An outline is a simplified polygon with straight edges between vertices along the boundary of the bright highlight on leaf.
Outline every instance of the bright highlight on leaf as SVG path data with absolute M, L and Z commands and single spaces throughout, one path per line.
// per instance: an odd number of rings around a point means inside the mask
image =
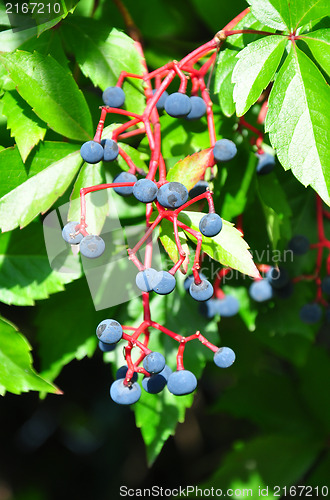
M 315 64 L 296 46 L 292 46 L 290 53 L 277 76 L 269 98 L 269 107 L 265 124 L 266 131 L 270 133 L 270 139 L 277 152 L 278 159 L 286 170 L 291 169 L 293 173 L 304 186 L 311 185 L 328 205 L 330 202 L 330 169 L 328 149 L 329 142 L 330 120 L 328 111 L 330 107 L 330 92 L 329 87 Z
M 235 85 L 233 95 L 234 100 L 236 104 L 236 111 L 238 116 L 244 115 L 260 96 L 262 92 L 273 78 L 282 57 L 287 42 L 286 38 L 274 35 L 262 38 L 250 44 L 237 55 L 238 61 L 234 69 L 232 76 L 232 81 Z
M 0 56 L 0 60 L 8 71 L 17 88 L 18 92 L 28 103 L 32 107 L 34 112 L 56 132 L 74 140 L 87 140 L 91 138 L 92 130 L 92 121 L 89 109 L 82 93 L 78 87 L 71 74 L 49 55 L 46 57 L 36 52 L 32 53 L 18 50 L 5 56 Z

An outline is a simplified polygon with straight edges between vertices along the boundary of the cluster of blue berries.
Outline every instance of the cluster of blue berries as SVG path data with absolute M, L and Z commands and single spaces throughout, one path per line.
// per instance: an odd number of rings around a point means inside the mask
M 251 285 L 249 289 L 249 294 L 252 299 L 257 302 L 263 302 L 269 300 L 275 296 L 283 298 L 289 298 L 293 291 L 293 285 L 288 273 L 286 269 L 282 267 L 271 267 L 267 272 L 265 278 L 259 279 L 254 281 Z
M 142 386 L 145 391 L 151 394 L 158 394 L 167 386 L 169 392 L 176 396 L 180 396 L 192 393 L 197 388 L 197 379 L 191 371 L 184 369 L 173 371 L 166 364 L 165 356 L 158 352 L 151 351 L 144 357 L 143 362 L 144 376 L 142 380 Z M 118 369 L 115 380 L 110 387 L 110 395 L 114 402 L 123 405 L 128 405 L 136 403 L 141 398 L 141 388 L 138 382 L 138 374 L 135 370 L 131 379 L 126 378 L 128 366 L 124 365 Z M 103 352 L 112 351 L 123 336 L 122 326 L 115 320 L 111 319 L 106 319 L 99 324 L 96 330 L 96 334 L 99 340 L 99 347 Z M 235 362 L 235 354 L 233 350 L 227 347 L 222 347 L 216 351 L 213 358 L 216 365 L 221 368 L 228 368 Z

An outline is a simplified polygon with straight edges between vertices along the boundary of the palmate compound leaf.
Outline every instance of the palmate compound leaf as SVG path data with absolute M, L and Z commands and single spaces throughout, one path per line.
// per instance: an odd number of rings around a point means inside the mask
M 32 54 L 25 51 L 18 50 L 15 52 L 0 56 L 0 61 L 8 71 L 11 78 L 14 82 L 19 93 L 28 103 L 32 107 L 34 112 L 56 132 L 71 139 L 86 141 L 91 139 L 93 128 L 90 112 L 84 96 L 78 87 L 71 73 L 62 66 L 50 55 L 44 56 L 36 52 Z
M 175 181 L 185 185 L 188 191 L 201 179 L 202 179 L 207 168 L 214 165 L 214 157 L 212 148 L 209 148 L 196 153 L 181 160 L 168 171 L 167 180 L 172 182 Z
M 38 214 L 46 212 L 53 204 L 65 191 L 69 186 L 79 169 L 82 163 L 82 159 L 79 151 L 68 155 L 52 164 L 43 170 L 21 184 L 0 199 L 0 227 L 2 231 L 9 231 L 18 227 L 24 227 L 32 221 Z
M 230 222 L 223 220 L 223 226 L 221 231 L 217 236 L 210 238 L 203 236 L 202 251 L 209 255 L 213 259 L 224 265 L 232 268 L 252 277 L 260 277 L 259 273 L 253 261 L 252 256 L 248 249 L 250 247 L 242 237 L 242 233 L 235 228 Z M 180 213 L 179 220 L 193 229 L 199 231 L 199 223 L 201 219 L 205 214 L 203 213 L 184 211 Z M 196 242 L 196 238 L 192 235 L 185 231 L 189 238 Z
M 275 149 L 278 158 L 285 170 L 291 169 L 296 178 L 305 186 L 311 185 L 324 201 L 330 205 L 330 167 L 328 151 L 330 124 L 330 119 L 328 111 L 330 107 L 330 91 L 323 76 L 315 65 L 296 45 L 292 45 L 290 52 L 277 76 L 269 98 L 269 107 L 264 128 L 269 134 L 272 145 Z
M 244 115 L 248 110 L 257 100 L 273 78 L 281 59 L 287 43 L 287 38 L 276 35 L 261 38 L 253 42 L 243 49 L 237 56 L 238 60 L 232 75 L 232 81 L 235 85 L 233 95 L 234 100 L 236 104 L 236 111 L 238 116 Z
M 26 339 L 22 334 L 18 332 L 15 326 L 3 318 L 0 318 L 0 394 L 3 396 L 7 391 L 16 394 L 20 394 L 31 390 L 52 393 L 61 393 L 60 390 L 37 374 L 32 366 L 32 357 L 30 353 L 31 347 Z

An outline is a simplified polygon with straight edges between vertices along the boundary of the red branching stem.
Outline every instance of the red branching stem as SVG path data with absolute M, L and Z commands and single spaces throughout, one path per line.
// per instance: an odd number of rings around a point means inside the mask
M 178 225 L 177 216 L 175 216 L 171 218 L 171 219 L 173 223 L 173 227 L 175 240 L 176 244 L 179 254 L 179 259 L 175 264 L 169 271 L 170 274 L 174 275 L 176 272 L 180 267 L 184 261 L 186 257 L 186 254 L 182 248 L 178 232 Z
M 250 12 L 250 7 L 248 7 L 240 13 L 227 24 L 223 29 L 226 30 L 232 29 L 235 26 Z
M 175 340 L 179 342 L 181 342 L 181 341 L 184 337 L 170 330 L 156 322 L 152 321 L 150 321 L 150 326 L 164 333 Z
M 116 86 L 121 87 L 122 87 L 124 79 L 126 78 L 130 78 L 143 79 L 143 77 L 142 75 L 138 75 L 133 73 L 129 73 L 125 71 L 122 71 L 118 79 Z M 136 41 L 135 44 L 137 43 Z
M 246 128 L 252 132 L 257 135 L 256 145 L 258 149 L 258 153 L 263 153 L 262 147 L 261 146 L 263 142 L 264 138 L 264 134 L 259 130 L 246 121 L 244 117 L 240 117 L 239 120 L 240 125 L 244 126 Z
M 136 118 L 136 119 L 131 120 L 121 125 L 112 131 L 112 139 L 116 141 L 121 133 L 125 131 L 129 128 L 136 125 L 141 122 L 141 120 Z
M 207 121 L 208 125 L 209 134 L 211 147 L 215 146 L 216 139 L 215 126 L 213 112 L 213 104 L 209 96 L 209 94 L 204 81 L 203 78 L 199 78 L 199 82 L 202 96 L 206 104 Z
M 151 234 L 152 232 L 159 223 L 162 220 L 163 216 L 159 214 L 156 218 L 155 220 L 148 229 L 145 234 L 138 242 L 134 247 L 133 249 L 128 249 L 129 257 L 130 260 L 132 260 L 132 257 L 138 250 L 148 238 Z M 118 185 L 119 187 L 119 182 Z
M 228 268 L 223 268 L 218 272 L 213 284 L 214 292 L 214 296 L 219 299 L 220 299 L 224 298 L 225 294 L 222 290 L 221 287 L 221 283 L 224 277 L 230 272 L 231 272 L 231 268 L 227 267 Z
M 102 107 L 100 119 L 98 123 L 95 135 L 93 140 L 96 142 L 100 143 L 101 141 L 101 137 L 103 132 L 105 120 L 107 113 L 106 109 Z
M 203 193 L 188 201 L 180 207 L 174 211 L 175 216 L 176 215 L 178 214 L 186 208 L 191 205 L 202 199 L 207 199 L 209 207 L 209 213 L 215 213 L 214 202 L 213 203 L 212 192 L 210 191 L 205 191 L 207 192 Z
M 119 146 L 119 154 L 125 161 L 129 167 L 129 173 L 130 173 L 134 174 L 138 169 L 128 154 Z
M 198 339 L 201 343 L 211 350 L 211 351 L 216 352 L 219 348 L 207 340 L 203 335 L 199 334 Z
M 104 110 L 108 113 L 118 114 L 121 115 L 134 118 L 137 119 L 139 119 L 139 121 L 142 121 L 142 116 L 138 114 L 119 108 L 115 108 L 106 106 L 104 107 L 103 105 L 102 110 L 103 111 Z
M 260 111 L 258 115 L 257 122 L 259 124 L 263 124 L 265 120 L 268 109 L 268 99 L 266 99 L 262 104 Z
M 184 351 L 186 344 L 186 339 L 182 339 L 179 345 L 177 356 L 177 370 L 184 370 L 183 357 Z
M 181 81 L 178 91 L 179 92 L 184 93 L 186 92 L 187 82 L 187 78 L 183 73 L 180 68 L 178 63 L 175 61 L 174 65 L 174 69 L 176 73 L 179 77 Z
M 178 226 L 185 230 L 187 232 L 193 235 L 197 240 L 197 244 L 196 246 L 194 262 L 192 267 L 192 271 L 194 276 L 194 280 L 196 284 L 200 284 L 201 280 L 200 275 L 199 277 L 200 261 L 200 256 L 202 244 L 203 239 L 201 233 L 198 231 L 196 231 L 191 228 L 185 224 L 182 223 L 178 221 Z
M 259 34 L 268 36 L 272 35 L 281 36 L 287 36 L 287 35 L 279 33 L 270 32 L 266 31 L 254 30 L 248 29 L 234 30 L 224 29 L 220 31 L 226 36 L 226 37 L 239 34 L 250 34 L 248 33 L 255 34 Z

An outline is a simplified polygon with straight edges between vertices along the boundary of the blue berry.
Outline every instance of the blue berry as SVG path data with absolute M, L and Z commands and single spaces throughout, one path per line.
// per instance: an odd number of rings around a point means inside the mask
M 229 295 L 224 295 L 226 296 L 222 299 L 217 299 L 215 304 L 214 305 L 216 313 L 220 315 L 222 317 L 230 317 L 235 315 L 239 312 L 240 304 L 236 297 Z
M 214 213 L 209 213 L 202 217 L 199 224 L 199 229 L 201 233 L 205 236 L 209 237 L 213 237 L 220 233 L 223 224 L 221 218 L 218 214 Z
M 217 141 L 216 142 L 214 146 L 213 151 L 214 158 L 216 162 L 227 162 L 233 159 L 237 153 L 237 149 L 235 144 L 233 141 L 226 139 L 221 139 Z
M 230 348 L 226 347 L 222 347 L 217 350 L 214 355 L 214 362 L 218 367 L 223 368 L 227 368 L 231 366 L 234 362 L 236 357 L 234 351 Z
M 152 285 L 152 279 L 156 276 L 157 272 L 154 268 L 148 268 L 144 270 L 139 272 L 136 277 L 136 284 L 139 289 L 144 292 L 149 292 L 153 290 Z
M 152 374 L 159 373 L 164 369 L 166 363 L 164 357 L 161 353 L 157 352 L 151 352 L 144 358 L 143 362 L 143 366 L 146 371 Z
M 80 152 L 81 156 L 85 162 L 92 164 L 98 163 L 99 162 L 103 159 L 104 151 L 102 146 L 100 143 L 93 141 L 89 141 L 84 143 L 81 147 Z
M 323 278 L 321 282 L 321 288 L 324 293 L 330 295 L 330 276 L 327 276 Z
M 191 106 L 191 110 L 186 117 L 187 120 L 197 120 L 201 118 L 206 112 L 206 106 L 205 102 L 201 97 L 195 96 L 191 96 L 190 98 Z
M 261 154 L 257 153 L 256 156 L 258 157 L 258 161 L 256 169 L 256 173 L 259 175 L 265 175 L 269 173 L 274 169 L 275 165 L 275 159 L 271 154 L 267 153 L 263 153 Z
M 84 257 L 91 258 L 96 258 L 101 256 L 104 252 L 105 248 L 105 244 L 104 240 L 100 237 L 95 235 L 87 235 L 81 240 L 80 245 L 80 252 Z
M 158 189 L 156 183 L 148 179 L 141 179 L 137 181 L 133 187 L 133 195 L 141 202 L 145 203 L 149 203 L 155 200 L 157 196 Z
M 183 205 L 188 199 L 188 192 L 185 186 L 178 182 L 170 182 L 163 185 L 158 189 L 157 198 L 158 201 L 163 207 L 173 209 L 177 208 Z
M 162 391 L 166 385 L 169 377 L 172 372 L 170 368 L 166 364 L 164 368 L 160 373 L 152 375 L 148 377 L 144 377 L 142 381 L 142 386 L 146 392 L 152 394 L 156 394 Z
M 128 172 L 122 172 L 116 176 L 113 181 L 113 183 L 136 182 L 137 182 L 137 179 L 135 175 Z M 128 197 L 128 196 L 132 195 L 134 186 L 126 186 L 122 187 L 114 187 L 114 191 L 124 197 Z
M 194 198 L 199 195 L 204 193 L 205 192 L 209 189 L 209 185 L 207 181 L 201 180 L 200 179 L 195 185 L 189 192 L 189 196 L 191 199 Z
M 163 110 L 165 105 L 165 102 L 169 94 L 168 93 L 165 89 L 159 98 L 156 104 L 156 108 L 159 110 Z M 154 95 L 158 89 L 154 89 L 153 92 Z
M 266 279 L 259 279 L 261 280 L 257 280 L 252 283 L 249 289 L 249 294 L 251 298 L 257 302 L 263 302 L 268 300 L 272 298 L 273 296 L 273 289 L 268 280 Z
M 209 319 L 213 318 L 217 313 L 216 308 L 216 304 L 217 300 L 212 298 L 200 304 L 199 309 L 200 313 L 205 317 Z
M 109 107 L 118 108 L 122 107 L 125 101 L 125 94 L 123 90 L 119 87 L 114 86 L 116 87 L 109 87 L 103 92 L 102 97 L 104 104 Z
M 266 274 L 266 278 L 269 282 L 272 287 L 276 289 L 278 289 L 284 287 L 289 281 L 289 276 L 287 270 L 282 267 L 277 268 L 273 267 L 272 266 Z
M 118 404 L 124 405 L 128 405 L 136 403 L 140 399 L 141 393 L 141 388 L 139 384 L 135 382 L 131 384 L 125 385 L 124 383 L 124 379 L 119 379 L 112 383 L 110 390 L 110 395 L 114 402 Z
M 172 373 L 169 377 L 167 383 L 168 390 L 175 395 L 184 395 L 192 393 L 196 389 L 197 385 L 197 380 L 194 374 L 187 370 L 179 370 Z
M 99 340 L 98 346 L 101 351 L 104 352 L 109 352 L 113 351 L 116 347 L 116 345 L 114 344 L 107 344 Z
M 152 290 L 158 294 L 162 295 L 166 295 L 172 292 L 176 286 L 176 282 L 175 277 L 168 272 L 166 271 L 159 271 L 152 277 L 151 282 Z
M 201 302 L 206 301 L 212 297 L 213 295 L 213 287 L 211 283 L 207 280 L 202 280 L 200 284 L 197 284 L 193 281 L 190 286 L 189 291 L 192 298 L 196 300 Z
M 104 139 L 100 142 L 103 147 L 104 152 L 103 156 L 103 160 L 107 162 L 115 160 L 118 156 L 119 152 L 119 148 L 117 142 L 111 139 Z
M 116 320 L 110 319 L 105 319 L 97 326 L 96 333 L 97 336 L 100 341 L 106 344 L 114 344 L 118 342 L 122 337 L 123 331 L 121 326 Z
M 128 366 L 126 365 L 124 365 L 119 368 L 118 369 L 116 373 L 116 379 L 125 379 L 127 374 Z M 138 375 L 135 371 L 132 378 L 133 382 L 136 382 L 138 378 Z
M 192 273 L 191 275 L 187 276 L 184 282 L 184 288 L 188 293 L 189 291 L 190 285 L 193 283 L 194 279 L 194 275 Z M 201 280 L 206 280 L 206 278 L 204 274 L 203 273 L 199 273 Z
M 79 244 L 83 238 L 83 235 L 80 233 L 76 234 L 76 226 L 79 225 L 79 222 L 68 222 L 63 228 L 62 232 L 62 236 L 64 240 L 68 243 L 73 244 Z
M 166 99 L 164 107 L 166 112 L 171 116 L 179 118 L 182 117 L 186 117 L 190 112 L 192 108 L 191 102 L 189 97 L 185 94 L 178 92 L 170 94 Z
M 308 303 L 310 304 L 305 304 L 300 310 L 300 318 L 304 323 L 311 324 L 318 322 L 321 319 L 322 315 L 322 309 L 319 304 L 315 303 Z
M 308 252 L 310 245 L 309 239 L 306 237 L 302 235 L 295 235 L 289 242 L 288 247 L 294 254 L 298 255 L 302 255 Z

